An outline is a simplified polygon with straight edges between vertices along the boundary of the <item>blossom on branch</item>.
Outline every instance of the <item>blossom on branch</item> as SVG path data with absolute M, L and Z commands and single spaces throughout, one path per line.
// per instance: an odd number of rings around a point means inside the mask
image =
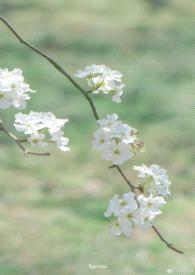
M 128 192 L 130 193 L 125 193 L 121 199 L 118 195 L 114 195 L 114 197 L 110 200 L 107 211 L 104 213 L 105 217 L 109 217 L 113 214 L 116 218 L 116 219 L 112 224 L 110 228 L 110 231 L 112 235 L 121 235 L 122 232 L 125 236 L 130 236 L 133 228 L 135 224 L 135 218 L 134 214 L 138 207 L 137 203 L 135 199 L 135 194 L 132 192 Z
M 113 164 L 117 165 L 121 165 L 125 161 L 130 159 L 139 152 L 143 152 L 144 147 L 143 142 L 138 139 L 137 134 L 137 130 L 129 125 L 122 123 L 122 121 L 118 120 L 118 116 L 115 114 L 107 115 L 107 117 L 103 119 L 97 121 L 99 128 L 94 134 L 94 138 L 92 144 L 94 149 L 96 149 L 101 152 L 102 158 L 106 160 L 111 160 Z
M 161 168 L 159 165 L 155 164 L 154 164 L 149 167 L 144 165 L 138 166 L 134 166 L 134 168 L 137 172 L 138 170 L 138 175 L 139 177 L 144 179 L 144 180 L 141 184 L 141 185 L 146 193 L 150 194 L 159 195 L 165 197 L 167 197 L 171 195 L 169 188 L 169 187 L 171 183 L 167 174 L 167 172 L 166 170 Z
M 68 119 L 60 119 L 56 118 L 54 114 L 50 112 L 34 112 L 32 111 L 28 114 L 19 113 L 15 115 L 15 121 L 14 125 L 17 131 L 22 132 L 26 135 L 28 135 L 28 140 L 32 146 L 47 146 L 49 141 L 50 142 L 54 142 L 60 150 L 64 151 L 68 151 L 70 149 L 66 146 L 69 142 L 69 140 L 65 137 L 63 135 L 63 131 L 61 130 L 68 121 Z
M 99 130 L 95 132 L 94 136 L 93 147 L 100 151 L 104 159 L 112 161 L 115 167 L 129 186 L 133 192 L 127 193 L 121 198 L 116 194 L 111 200 L 105 215 L 107 217 L 114 215 L 116 219 L 111 228 L 112 234 L 117 235 L 124 234 L 129 237 L 134 226 L 137 225 L 143 229 L 152 228 L 164 244 L 169 248 L 178 253 L 183 254 L 183 251 L 176 248 L 163 237 L 159 231 L 153 224 L 155 217 L 161 213 L 160 207 L 166 203 L 164 197 L 171 195 L 169 189 L 170 182 L 167 175 L 166 170 L 162 169 L 157 165 L 153 165 L 149 167 L 143 165 L 134 167 L 138 172 L 139 177 L 144 178 L 144 182 L 140 183 L 138 187 L 134 186 L 126 177 L 118 165 L 122 164 L 126 160 L 130 159 L 138 152 L 143 152 L 143 142 L 139 141 L 137 137 L 137 130 L 128 125 L 121 122 L 116 114 L 109 115 L 104 119 L 99 120 L 99 115 L 93 102 L 92 98 L 88 97 L 90 93 L 97 94 L 99 93 L 112 95 L 112 100 L 118 103 L 121 102 L 121 96 L 123 92 L 124 85 L 121 80 L 122 76 L 120 72 L 112 70 L 104 65 L 91 65 L 76 73 L 77 77 L 86 79 L 91 89 L 86 91 L 68 74 L 64 68 L 49 56 L 23 39 L 5 18 L 0 15 L 0 21 L 2 21 L 20 42 L 47 60 L 59 72 L 69 79 L 72 83 L 82 94 L 88 102 L 95 118 L 99 125 Z M 48 155 L 48 153 L 38 153 L 28 151 L 21 143 L 28 140 L 32 146 L 47 146 L 49 142 L 55 142 L 58 148 L 64 151 L 70 150 L 67 146 L 69 140 L 63 136 L 62 128 L 68 120 L 66 119 L 58 119 L 51 113 L 36 113 L 31 111 L 28 115 L 20 113 L 15 116 L 15 127 L 19 132 L 23 132 L 28 136 L 27 139 L 20 139 L 6 129 L 0 117 L 0 129 L 16 143 L 25 154 L 34 155 Z M 30 99 L 28 92 L 33 92 L 25 82 L 21 70 L 15 69 L 9 72 L 7 69 L 0 69 L 0 108 L 5 109 L 12 105 L 17 108 L 26 108 L 26 101 Z M 143 194 L 137 195 L 134 193 L 135 190 L 139 190 Z
M 15 69 L 11 71 L 7 69 L 0 69 L 0 107 L 1 109 L 5 109 L 11 106 L 14 106 L 15 108 L 22 109 L 26 108 L 26 101 L 30 99 L 29 91 L 30 92 L 35 92 L 30 89 L 29 85 L 24 82 L 24 78 L 21 69 Z
M 116 219 L 112 223 L 110 229 L 111 235 L 119 235 L 123 234 L 129 237 L 131 234 L 134 227 L 137 226 L 143 230 L 149 229 L 153 224 L 155 217 L 161 213 L 160 207 L 161 207 L 166 203 L 163 197 L 150 195 L 151 196 L 146 197 L 142 194 L 137 196 L 132 192 L 123 194 L 122 198 L 119 197 L 119 195 L 114 195 L 110 201 L 107 209 L 105 213 L 104 212 L 105 217 L 109 217 L 113 215 Z
M 151 194 L 147 197 L 142 194 L 140 194 L 137 198 L 139 204 L 139 208 L 136 213 L 136 222 L 139 227 L 143 230 L 145 230 L 149 228 L 153 225 L 154 218 L 158 215 L 162 213 L 160 209 L 166 202 L 163 197 L 159 196 L 154 196 Z
M 122 74 L 118 71 L 112 70 L 104 65 L 98 65 L 92 64 L 94 65 L 88 66 L 83 70 L 79 70 L 75 75 L 77 77 L 82 78 L 86 78 L 88 84 L 90 88 L 91 93 L 96 94 L 102 93 L 103 94 L 111 94 L 112 98 L 113 101 L 119 103 L 121 102 L 121 97 L 123 93 L 123 89 L 125 86 L 122 82 L 121 77 L 122 79 Z

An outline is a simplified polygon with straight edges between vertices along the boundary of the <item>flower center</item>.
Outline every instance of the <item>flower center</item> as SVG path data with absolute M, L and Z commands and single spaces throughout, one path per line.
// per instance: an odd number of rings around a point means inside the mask
M 130 213 L 129 213 L 125 216 L 129 219 L 132 219 L 133 215 Z
M 119 155 L 120 152 L 117 148 L 115 151 L 114 149 L 114 154 Z
M 103 138 L 100 140 L 100 144 L 106 143 L 105 142 L 105 140 Z
M 127 203 L 123 200 L 121 200 L 120 203 L 121 206 L 125 206 Z

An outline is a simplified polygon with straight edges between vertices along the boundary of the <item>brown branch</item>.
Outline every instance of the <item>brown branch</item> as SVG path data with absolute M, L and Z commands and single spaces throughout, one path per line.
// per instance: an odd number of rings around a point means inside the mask
M 155 232 L 161 240 L 161 241 L 165 243 L 167 247 L 174 251 L 178 253 L 183 254 L 183 251 L 180 250 L 174 247 L 173 244 L 170 243 L 166 241 L 157 228 L 153 225 L 152 227 Z
M 71 81 L 71 82 L 83 95 L 89 103 L 94 116 L 97 121 L 99 118 L 94 104 L 92 100 L 81 86 L 68 74 L 62 66 L 58 64 L 55 60 L 45 53 L 31 44 L 24 40 L 16 31 L 11 25 L 4 17 L 0 16 L 0 20 L 4 23 L 20 42 L 25 45 L 29 48 L 43 57 L 47 60 L 62 74 Z
M 14 135 L 14 134 L 7 130 L 3 124 L 2 120 L 0 118 L 0 131 L 4 132 L 5 134 L 13 140 L 24 153 L 25 155 L 29 155 L 44 156 L 48 156 L 51 154 L 49 153 L 43 153 L 33 152 L 26 149 L 22 144 L 22 142 L 25 140 L 21 140 Z
M 127 178 L 121 169 L 118 165 L 113 165 L 108 168 L 116 168 L 122 177 L 128 185 L 133 193 L 136 188 Z
M 0 20 L 4 23 L 20 42 L 49 61 L 57 70 L 67 78 L 70 80 L 70 81 L 82 94 L 85 97 L 89 104 L 93 113 L 93 115 L 96 121 L 100 119 L 93 101 L 89 95 L 91 94 L 91 91 L 86 91 L 68 74 L 61 65 L 58 64 L 55 60 L 45 53 L 26 41 L 20 36 L 6 19 L 1 16 L 0 15 Z M 137 189 L 141 192 L 142 191 L 139 187 L 135 187 L 127 178 L 121 169 L 118 165 L 114 165 L 109 168 L 116 168 L 122 177 L 123 178 L 130 188 L 133 193 L 135 189 Z M 161 241 L 165 243 L 167 247 L 178 253 L 183 254 L 183 252 L 175 247 L 164 239 L 161 234 L 157 229 L 155 226 L 152 226 L 153 229 L 158 236 L 161 240 Z M 5 129 L 3 129 L 4 132 L 13 139 L 24 152 L 25 154 L 42 155 L 42 154 L 30 152 L 25 149 L 21 143 L 19 139 Z M 48 153 L 45 153 L 44 155 L 48 155 Z M 0 127 L 3 127 L 2 126 L 0 123 Z

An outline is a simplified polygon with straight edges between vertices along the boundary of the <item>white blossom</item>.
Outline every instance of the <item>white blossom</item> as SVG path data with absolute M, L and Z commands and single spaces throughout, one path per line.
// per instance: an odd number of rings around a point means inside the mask
M 38 133 L 39 131 L 40 130 L 44 128 L 44 125 L 41 120 L 41 113 L 31 111 L 29 114 L 17 113 L 15 116 L 15 121 L 14 125 L 17 131 L 22 132 L 24 132 L 25 135 L 32 135 Z
M 7 69 L 0 69 L 0 108 L 5 109 L 11 106 L 14 106 L 15 108 L 22 109 L 26 108 L 26 101 L 30 99 L 30 97 L 29 92 L 35 92 L 31 90 L 28 84 L 25 83 L 23 75 L 22 70 L 18 69 L 13 69 L 15 70 L 10 71 Z
M 134 221 L 137 226 L 142 230 L 144 230 L 144 231 L 149 229 L 153 225 L 155 217 L 157 216 L 152 212 L 145 208 L 139 208 L 137 212 L 136 213 L 136 217 Z
M 46 129 L 47 127 L 50 134 L 51 134 L 59 132 L 62 127 L 63 127 L 66 122 L 68 122 L 68 119 L 62 119 L 56 118 L 54 114 L 50 112 L 45 112 L 47 113 L 39 113 L 40 120 L 42 124 Z
M 104 212 L 105 217 L 109 217 L 113 214 L 118 213 L 119 208 L 120 206 L 119 199 L 119 195 L 114 195 L 112 199 L 110 199 L 108 207 L 105 213 Z
M 118 143 L 113 140 L 109 143 L 109 147 L 107 143 L 107 147 L 102 151 L 102 157 L 106 160 L 110 160 L 116 165 L 120 165 L 124 162 L 132 158 L 133 156 L 133 154 L 128 145 L 128 144 L 122 142 Z
M 113 164 L 117 165 L 121 165 L 125 161 L 129 160 L 139 152 L 143 152 L 143 142 L 140 141 L 137 136 L 137 130 L 130 126 L 121 122 L 116 114 L 107 115 L 107 117 L 97 121 L 99 128 L 94 134 L 94 136 L 92 144 L 94 149 L 99 150 L 103 159 L 112 161 Z
M 104 65 L 98 65 L 92 64 L 94 65 L 88 66 L 83 70 L 79 70 L 75 75 L 77 77 L 82 78 L 86 78 L 88 84 L 91 89 L 92 94 L 100 94 L 98 93 L 107 94 L 111 94 L 112 98 L 113 101 L 119 103 L 121 102 L 121 97 L 123 93 L 123 89 L 125 86 L 122 82 L 121 77 L 122 79 L 122 74 L 118 71 L 112 70 Z
M 166 204 L 166 202 L 163 197 L 159 196 L 155 196 L 152 194 L 151 194 L 148 196 L 147 197 L 142 194 L 137 197 L 137 201 L 139 202 L 139 207 L 137 211 L 136 212 L 136 217 L 135 221 L 140 228 L 144 230 L 147 229 L 153 225 L 154 220 L 156 216 L 162 213 L 160 209 L 162 206 Z
M 137 196 L 132 192 L 123 194 L 122 198 L 115 194 L 109 202 L 108 208 L 104 214 L 105 217 L 111 217 L 112 215 L 116 218 L 111 224 L 110 231 L 112 235 L 119 235 L 123 234 L 129 237 L 131 234 L 134 227 L 137 226 L 143 230 L 149 229 L 153 225 L 155 217 L 162 213 L 160 209 L 166 202 L 163 197 L 159 196 L 155 196 L 151 194 L 149 196 L 145 196 L 141 194 Z
M 110 227 L 110 231 L 111 235 L 119 236 L 119 235 L 123 234 L 129 238 L 132 233 L 132 231 L 134 226 L 134 222 L 132 216 L 132 215 L 127 213 L 125 218 L 118 218 L 117 220 L 113 221 Z
M 111 234 L 115 235 L 119 235 L 122 233 L 127 236 L 130 236 L 133 228 L 134 226 L 134 218 L 135 218 L 134 214 L 138 207 L 135 197 L 135 195 L 133 192 L 124 193 L 121 199 L 118 195 L 114 195 L 112 199 L 109 202 L 108 208 L 104 214 L 107 217 L 111 217 L 109 216 L 113 215 L 117 218 L 116 219 L 111 225 L 110 230 Z
M 37 146 L 41 147 L 46 146 L 49 144 L 45 142 L 44 141 L 46 137 L 45 134 L 40 133 L 36 132 L 36 133 L 30 135 L 28 138 L 29 143 L 33 146 Z
M 161 168 L 159 165 L 154 164 L 149 167 L 144 165 L 140 166 L 134 166 L 134 168 L 137 172 L 138 170 L 138 175 L 139 177 L 144 179 L 145 180 L 142 184 L 146 192 L 151 193 L 162 196 L 166 197 L 170 196 L 171 193 L 170 192 L 169 187 L 171 183 L 167 174 L 167 172 L 166 170 Z
M 120 227 L 120 225 L 118 221 L 116 220 L 111 224 L 110 229 L 111 236 L 112 235 L 118 236 L 121 235 L 122 231 Z
M 127 212 L 126 214 L 127 215 L 122 218 L 119 218 L 118 221 L 121 232 L 122 233 L 127 236 L 129 237 L 131 234 L 134 226 L 134 222 L 132 214 Z
M 54 114 L 50 112 L 42 113 L 44 112 L 34 112 L 32 111 L 28 114 L 19 113 L 15 115 L 15 121 L 14 125 L 17 131 L 22 132 L 26 135 L 28 135 L 28 140 L 32 146 L 44 146 L 48 145 L 47 141 L 54 142 L 60 150 L 64 151 L 68 151 L 70 149 L 66 146 L 69 142 L 69 140 L 65 137 L 63 135 L 63 131 L 61 131 L 62 127 L 68 122 L 68 119 L 60 119 L 56 118 Z
M 165 204 L 166 204 L 166 202 L 163 197 L 159 196 L 155 196 L 152 194 L 151 194 L 148 196 L 147 197 L 142 194 L 138 196 L 137 199 L 139 203 L 141 208 L 147 209 L 147 210 L 152 212 L 157 215 L 161 213 L 160 208 L 162 206 Z
M 125 209 L 131 212 L 137 209 L 137 203 L 135 199 L 135 194 L 132 192 L 127 193 L 123 194 L 122 198 L 120 198 L 117 194 L 113 196 L 113 197 L 109 202 L 109 204 L 107 210 L 104 214 L 106 217 L 110 217 L 112 214 L 116 216 L 122 216 L 122 214 L 121 214 L 124 210 Z
M 52 133 L 51 136 L 51 140 L 55 142 L 56 142 L 57 147 L 61 150 L 65 152 L 69 150 L 69 148 L 67 146 L 68 142 L 69 144 L 69 139 L 63 136 L 63 132 L 61 131 L 57 131 L 59 132 Z

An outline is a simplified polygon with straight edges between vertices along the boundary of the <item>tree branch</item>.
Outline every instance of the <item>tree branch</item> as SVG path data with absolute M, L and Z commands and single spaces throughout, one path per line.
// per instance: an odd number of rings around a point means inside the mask
M 167 247 L 174 251 L 178 253 L 183 254 L 183 251 L 180 250 L 174 247 L 173 244 L 170 243 L 166 241 L 157 228 L 153 225 L 152 227 L 155 232 L 161 240 L 161 241 L 165 243 Z
M 99 116 L 97 112 L 96 108 L 90 96 L 91 92 L 92 91 L 86 91 L 70 76 L 62 66 L 58 64 L 55 60 L 45 53 L 31 44 L 24 40 L 4 17 L 0 16 L 0 20 L 4 23 L 20 42 L 25 45 L 29 48 L 43 57 L 47 60 L 62 74 L 79 90 L 86 99 L 88 102 L 93 113 L 93 115 L 96 121 L 99 120 Z M 1 130 L 2 130 L 10 137 L 15 141 L 25 154 L 42 155 L 42 154 L 30 152 L 25 149 L 21 143 L 20 140 L 11 133 L 7 131 L 0 123 L 0 127 L 3 127 Z M 114 165 L 109 168 L 116 168 L 122 177 L 128 185 L 133 193 L 135 189 L 137 189 L 141 192 L 140 188 L 139 187 L 135 187 L 127 178 L 121 169 L 118 165 Z M 155 232 L 161 240 L 161 241 L 165 243 L 167 247 L 178 253 L 183 254 L 183 252 L 175 247 L 164 239 L 161 234 L 154 225 L 152 227 Z M 48 155 L 48 153 L 45 153 L 44 155 Z
M 48 156 L 51 154 L 49 153 L 43 153 L 33 152 L 26 149 L 22 144 L 23 140 L 18 139 L 14 134 L 7 130 L 3 124 L 2 120 L 0 118 L 0 131 L 4 132 L 5 134 L 13 140 L 24 153 L 25 155 L 29 155 L 44 156 Z
M 94 104 L 90 97 L 89 97 L 87 92 L 69 75 L 62 66 L 58 64 L 55 60 L 45 53 L 31 44 L 24 40 L 16 31 L 11 25 L 4 17 L 0 16 L 0 20 L 4 23 L 20 42 L 25 45 L 29 48 L 43 57 L 47 60 L 62 74 L 71 81 L 71 82 L 83 95 L 89 103 L 94 116 L 97 121 L 99 118 Z
M 137 189 L 127 178 L 121 169 L 118 165 L 113 165 L 108 168 L 116 168 L 122 177 L 128 185 L 133 193 L 135 189 Z

